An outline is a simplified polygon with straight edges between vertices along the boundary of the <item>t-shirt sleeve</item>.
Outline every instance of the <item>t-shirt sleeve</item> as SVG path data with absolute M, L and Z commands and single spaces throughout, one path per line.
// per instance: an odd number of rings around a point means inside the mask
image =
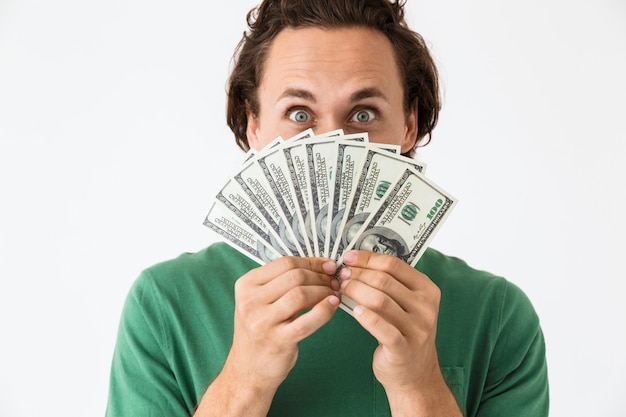
M 124 306 L 111 368 L 109 395 L 106 413 L 106 417 L 150 417 L 163 416 L 174 417 L 191 415 L 193 411 L 186 405 L 175 377 L 168 363 L 168 349 L 165 331 L 157 297 L 154 290 L 154 284 L 149 273 L 144 272 L 134 284 L 128 296 Z
M 502 295 L 498 338 L 492 353 L 492 358 L 477 417 L 493 417 L 507 415 L 519 417 L 539 417 L 548 416 L 549 400 L 545 342 L 538 318 L 532 305 L 524 293 L 517 287 L 507 282 Z

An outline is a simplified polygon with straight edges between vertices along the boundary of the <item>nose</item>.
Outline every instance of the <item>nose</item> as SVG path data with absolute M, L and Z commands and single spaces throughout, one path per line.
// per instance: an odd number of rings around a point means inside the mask
M 322 134 L 339 129 L 343 128 L 340 118 L 329 115 L 324 115 L 318 119 L 317 123 L 313 128 L 314 133 L 317 135 Z

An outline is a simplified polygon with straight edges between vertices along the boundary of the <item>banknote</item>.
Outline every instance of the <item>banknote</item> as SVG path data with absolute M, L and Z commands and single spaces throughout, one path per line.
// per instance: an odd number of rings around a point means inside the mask
M 283 144 L 264 153 L 257 158 L 256 162 L 277 203 L 279 209 L 282 214 L 283 221 L 279 225 L 279 234 L 289 248 L 298 251 L 303 256 L 313 256 L 311 242 L 303 228 L 304 218 L 299 205 L 305 202 L 298 203 L 298 199 L 302 199 L 299 184 L 294 183 L 293 166 L 293 160 L 286 158 L 283 150 L 286 146 L 297 148 L 302 146 L 297 143 L 311 135 L 308 133 L 291 138 Z
M 278 234 L 279 227 L 275 219 L 280 221 L 279 217 L 270 215 L 272 211 L 271 204 L 267 210 L 265 206 L 261 211 L 251 199 L 249 194 L 243 190 L 240 184 L 232 176 L 224 185 L 216 195 L 216 200 L 222 203 L 223 207 L 229 210 L 244 223 L 257 234 L 258 237 L 271 244 L 277 252 L 284 256 L 289 255 L 299 255 L 297 252 L 293 251 L 285 246 Z M 275 227 L 270 227 L 269 219 Z
M 233 171 L 217 194 L 204 221 L 205 225 L 219 235 L 229 244 L 262 265 L 282 256 L 321 256 L 333 259 L 340 265 L 344 252 L 353 249 L 366 250 L 395 256 L 414 266 L 455 205 L 457 200 L 424 175 L 426 166 L 423 162 L 400 155 L 400 147 L 395 145 L 371 143 L 367 133 L 346 135 L 340 129 L 317 136 L 309 129 L 288 139 L 277 138 L 260 151 L 249 150 L 242 164 Z M 354 301 L 343 295 L 341 307 L 348 312 L 354 308 Z
M 336 160 L 334 168 L 335 172 L 330 189 L 330 200 L 328 208 L 328 217 L 326 225 L 327 232 L 325 242 L 325 248 L 324 252 L 328 257 L 332 254 L 336 239 L 339 234 L 339 229 L 342 224 L 343 216 L 345 212 L 345 208 L 351 196 L 356 177 L 360 172 L 362 156 L 369 147 L 363 143 L 347 142 L 337 142 Z M 370 143 L 369 148 L 378 148 L 385 151 L 398 154 L 401 146 L 386 144 Z
M 397 181 L 406 166 L 412 167 L 419 172 L 425 169 L 423 164 L 410 158 L 381 150 L 378 146 L 369 144 L 365 151 L 356 182 L 350 192 L 349 198 L 341 217 L 337 229 L 341 231 L 341 236 L 335 240 L 333 249 L 330 257 L 337 260 L 341 255 L 367 217 L 377 206 L 382 200 L 389 186 Z
M 258 158 L 255 157 L 244 164 L 240 170 L 228 181 L 236 183 L 247 196 L 274 232 L 286 245 L 289 252 L 295 255 L 304 256 L 305 252 L 299 251 L 297 247 L 287 245 L 293 240 L 288 229 L 285 228 L 286 220 L 282 214 L 275 194 L 265 179 L 262 169 L 257 163 Z M 261 157 L 267 153 L 263 152 L 258 156 Z
M 275 231 L 282 241 L 282 246 L 288 249 L 289 254 L 301 256 L 310 256 L 314 253 L 308 250 L 308 246 L 301 245 L 302 239 L 296 239 L 296 233 L 301 236 L 299 219 L 292 220 L 295 206 L 294 189 L 293 183 L 285 180 L 291 178 L 284 174 L 286 170 L 275 170 L 276 166 L 269 167 L 266 162 L 266 155 L 287 142 L 292 146 L 297 142 L 314 136 L 311 128 L 284 141 L 280 136 L 258 153 L 253 150 L 247 152 L 243 166 L 231 178 L 230 182 L 238 184 L 254 204 L 257 209 L 270 225 L 270 232 Z M 323 137 L 341 134 L 341 130 L 326 133 Z M 225 202 L 225 193 L 221 192 L 217 198 Z M 270 233 L 271 241 L 275 244 L 275 233 Z M 237 202 L 246 201 L 237 195 Z M 261 179 L 260 172 L 263 172 L 266 182 Z M 244 219 L 249 226 L 252 219 Z M 271 175 L 272 171 L 277 177 Z
M 328 213 L 331 196 L 331 186 L 335 169 L 337 150 L 339 143 L 348 142 L 366 142 L 368 138 L 367 134 L 356 134 L 346 135 L 341 134 L 333 136 L 317 137 L 303 141 L 307 158 L 307 169 L 306 174 L 309 193 L 309 206 L 307 211 L 310 220 L 314 252 L 316 256 L 329 257 L 328 248 L 326 244 L 328 228 Z
M 216 199 L 213 203 L 204 221 L 204 225 L 223 237 L 228 244 L 242 253 L 260 264 L 264 264 L 279 258 L 283 255 L 276 251 L 273 245 L 259 237 L 257 233 L 253 230 L 229 209 Z
M 268 193 L 268 188 L 256 171 L 255 160 L 285 142 L 280 135 L 259 152 L 251 148 L 246 154 L 243 163 L 231 175 L 217 194 L 216 199 L 221 203 L 220 207 L 230 210 L 262 240 L 269 243 L 281 255 L 290 255 L 303 256 L 303 252 L 287 245 L 290 240 L 280 235 L 284 221 L 277 209 L 277 205 L 272 193 Z M 312 130 L 299 135 L 310 135 Z
M 352 249 L 369 251 L 398 257 L 412 266 L 416 265 L 419 259 L 436 233 L 452 211 L 457 202 L 455 198 L 411 167 L 405 167 L 399 178 L 390 188 L 381 202 L 376 208 L 365 220 L 345 249 L 347 251 Z M 343 306 L 351 310 L 356 305 L 349 297 L 343 296 L 342 301 Z
M 307 170 L 306 151 L 305 147 L 300 142 L 284 144 L 280 149 L 282 152 L 282 159 L 286 167 L 286 171 L 291 181 L 291 189 L 295 202 L 296 214 L 292 224 L 292 228 L 297 240 L 305 247 L 309 256 L 315 256 L 312 226 L 312 214 L 309 209 L 309 185 L 306 174 Z

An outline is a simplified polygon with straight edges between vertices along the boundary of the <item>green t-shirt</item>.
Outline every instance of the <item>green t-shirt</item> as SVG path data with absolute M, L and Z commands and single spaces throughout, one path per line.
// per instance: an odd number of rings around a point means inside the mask
M 191 416 L 209 384 L 220 371 L 229 351 L 232 339 L 234 310 L 234 283 L 241 276 L 258 265 L 224 243 L 217 243 L 198 253 L 184 255 L 152 267 L 143 272 L 130 291 L 124 308 L 112 365 L 107 417 Z M 436 341 L 442 372 L 465 416 L 493 417 L 498 416 L 539 417 L 548 415 L 548 387 L 544 340 L 536 313 L 522 291 L 504 279 L 469 267 L 462 261 L 428 248 L 416 267 L 440 287 L 442 293 Z M 340 417 L 390 416 L 390 411 L 384 389 L 375 378 L 372 369 L 372 356 L 378 342 L 343 310 L 338 310 L 329 323 L 300 343 L 298 361 L 275 395 L 268 416 L 311 416 Z

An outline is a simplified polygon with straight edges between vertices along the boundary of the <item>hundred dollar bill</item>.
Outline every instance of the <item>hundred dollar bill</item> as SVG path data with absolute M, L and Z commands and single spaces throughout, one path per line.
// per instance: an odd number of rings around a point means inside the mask
M 314 251 L 317 256 L 328 257 L 328 222 L 329 204 L 331 200 L 332 191 L 331 187 L 333 179 L 337 157 L 338 144 L 345 142 L 356 142 L 363 143 L 368 141 L 368 134 L 337 135 L 324 138 L 317 137 L 303 141 L 306 152 L 308 169 L 306 173 L 309 192 L 309 204 L 308 213 L 311 219 Z
M 370 144 L 366 150 L 357 180 L 353 187 L 338 228 L 341 232 L 341 237 L 336 239 L 331 255 L 332 259 L 338 259 L 341 255 L 367 217 L 377 206 L 383 198 L 389 186 L 396 182 L 407 165 L 419 172 L 424 170 L 423 164 L 410 158 L 381 150 L 379 146 L 374 146 Z
M 314 214 L 311 208 L 311 183 L 307 175 L 308 171 L 306 163 L 306 149 L 305 144 L 310 142 L 313 138 L 317 141 L 330 141 L 344 133 L 339 129 L 319 135 L 313 135 L 312 129 L 308 129 L 287 141 L 281 148 L 286 166 L 286 173 L 291 174 L 287 178 L 277 179 L 275 183 L 276 189 L 282 188 L 284 192 L 292 191 L 287 197 L 293 201 L 295 205 L 288 204 L 287 217 L 291 216 L 291 209 L 296 209 L 291 225 L 293 233 L 296 237 L 297 241 L 309 256 L 319 256 L 320 252 L 314 236 Z M 272 159 L 273 155 L 258 161 L 263 165 L 268 159 Z M 267 176 L 266 172 L 267 181 L 272 182 L 271 178 Z M 290 187 L 283 187 L 289 182 Z
M 259 236 L 274 247 L 276 251 L 282 255 L 298 255 L 298 252 L 293 252 L 284 246 L 277 233 L 278 225 L 274 223 L 274 228 L 270 227 L 267 219 L 280 219 L 276 216 L 271 215 L 271 204 L 269 209 L 261 212 L 251 199 L 248 193 L 245 192 L 235 178 L 230 178 L 216 195 L 216 199 L 227 209 L 229 210 Z
M 289 176 L 291 181 L 291 188 L 295 202 L 296 214 L 292 227 L 297 239 L 307 250 L 309 256 L 315 256 L 312 226 L 312 214 L 309 209 L 309 184 L 306 176 L 307 168 L 306 150 L 302 143 L 297 143 L 286 144 L 281 147 L 283 162 L 286 167 L 286 172 Z
M 277 237 L 281 240 L 288 251 L 294 255 L 303 256 L 306 254 L 298 245 L 292 244 L 295 240 L 290 227 L 280 207 L 280 203 L 277 199 L 277 195 L 271 184 L 267 182 L 262 166 L 258 164 L 259 160 L 272 153 L 273 150 L 279 150 L 281 145 L 261 153 L 258 157 L 247 162 L 232 178 L 246 194 L 264 218 Z
M 272 261 L 283 255 L 277 253 L 270 243 L 261 238 L 232 212 L 218 201 L 214 201 L 204 221 L 204 225 L 224 238 L 228 244 L 242 253 L 260 264 L 264 264 Z
M 400 146 L 394 145 L 370 143 L 369 145 L 357 142 L 338 142 L 336 154 L 335 170 L 330 189 L 330 199 L 326 227 L 326 236 L 324 253 L 331 257 L 338 236 L 340 236 L 340 229 L 345 211 L 346 206 L 351 198 L 353 187 L 356 182 L 356 178 L 360 172 L 362 158 L 369 147 L 373 148 L 377 147 L 391 153 L 400 153 Z
M 244 168 L 259 154 L 251 148 L 246 154 L 243 164 L 238 168 L 233 173 L 216 196 L 216 199 L 221 202 L 223 206 L 231 211 L 252 229 L 256 232 L 258 236 L 271 243 L 274 248 L 282 255 L 299 255 L 297 253 L 287 250 L 278 237 L 276 231 L 277 227 L 271 228 L 268 218 L 272 221 L 272 217 L 265 206 L 260 210 L 247 192 L 236 179 L 243 166 Z M 268 145 L 266 150 L 279 145 L 284 142 L 281 137 L 278 137 Z M 262 149 L 261 153 L 266 152 Z
M 335 168 L 335 173 L 331 187 L 331 195 L 329 208 L 325 246 L 325 252 L 332 256 L 336 240 L 339 235 L 345 209 L 350 199 L 362 159 L 367 149 L 367 144 L 356 142 L 342 142 L 337 144 Z
M 323 252 L 325 233 L 325 222 L 330 194 L 329 189 L 329 182 L 333 171 L 332 162 L 334 158 L 333 154 L 336 149 L 335 143 L 336 139 L 331 137 L 331 138 L 322 139 L 314 138 L 313 141 L 309 140 L 303 143 L 306 152 L 307 170 L 305 173 L 306 177 L 306 182 L 309 186 L 307 199 L 309 203 L 307 210 L 308 221 L 311 229 L 313 245 L 313 251 L 316 256 L 326 256 Z M 322 223 L 324 223 L 324 229 L 321 228 Z
M 457 202 L 455 198 L 411 167 L 407 167 L 403 171 L 399 179 L 390 187 L 383 200 L 374 211 L 370 214 L 345 250 L 357 249 L 396 256 L 414 267 L 436 233 L 450 214 Z M 351 310 L 355 307 L 355 302 L 348 297 L 342 296 L 342 303 Z
M 257 158 L 256 163 L 270 190 L 276 201 L 279 209 L 284 220 L 279 225 L 279 236 L 289 249 L 298 251 L 301 256 L 312 256 L 312 251 L 309 239 L 305 239 L 305 235 L 302 227 L 304 220 L 298 204 L 292 175 L 290 171 L 290 162 L 284 157 L 283 146 L 298 147 L 297 141 L 305 139 L 299 136 L 288 140 L 281 146 L 272 149 Z

